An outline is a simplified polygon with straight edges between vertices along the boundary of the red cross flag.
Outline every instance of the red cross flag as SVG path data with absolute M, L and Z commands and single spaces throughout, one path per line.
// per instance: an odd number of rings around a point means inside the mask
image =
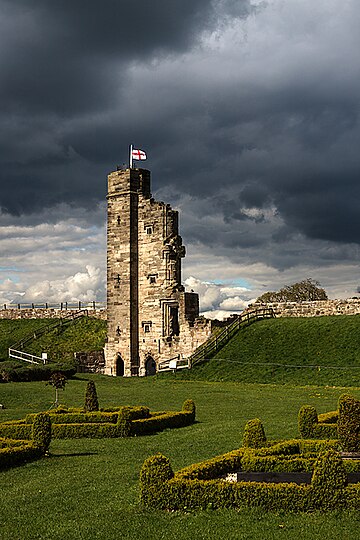
M 148 159 L 147 158 L 146 153 L 142 150 L 133 148 L 133 145 L 130 145 L 130 168 L 132 168 L 132 164 L 133 160 L 140 160 L 140 161 Z

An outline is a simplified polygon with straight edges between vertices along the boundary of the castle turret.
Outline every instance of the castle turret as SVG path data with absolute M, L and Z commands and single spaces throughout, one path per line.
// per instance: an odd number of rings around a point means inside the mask
M 155 201 L 150 193 L 150 171 L 143 169 L 127 169 L 113 172 L 108 176 L 107 282 L 108 339 L 105 348 L 105 373 L 110 375 L 139 376 L 155 374 L 158 362 L 178 355 L 189 356 L 197 346 L 207 339 L 210 332 L 210 325 L 198 324 L 199 308 L 198 294 L 185 292 L 181 282 L 181 258 L 185 256 L 185 250 L 178 232 L 178 213 L 167 204 Z

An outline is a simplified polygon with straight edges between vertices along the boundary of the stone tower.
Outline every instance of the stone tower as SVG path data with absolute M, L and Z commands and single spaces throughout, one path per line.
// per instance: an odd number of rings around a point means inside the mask
M 108 335 L 105 347 L 105 373 L 109 375 L 140 376 L 154 374 L 160 361 L 180 356 L 187 357 L 203 342 L 209 337 L 211 331 L 210 322 L 199 318 L 199 300 L 197 294 L 185 292 L 181 282 L 181 258 L 185 256 L 185 250 L 178 232 L 178 213 L 167 204 L 155 201 L 150 193 L 150 170 L 130 168 L 109 173 L 108 180 L 107 264 L 107 297 Z

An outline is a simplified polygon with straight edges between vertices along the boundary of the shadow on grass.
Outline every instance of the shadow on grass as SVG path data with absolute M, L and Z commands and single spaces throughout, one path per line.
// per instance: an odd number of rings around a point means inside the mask
M 73 457 L 80 457 L 87 456 L 98 455 L 98 452 L 87 452 L 67 453 L 52 453 L 52 451 L 49 455 L 49 457 L 54 458 Z

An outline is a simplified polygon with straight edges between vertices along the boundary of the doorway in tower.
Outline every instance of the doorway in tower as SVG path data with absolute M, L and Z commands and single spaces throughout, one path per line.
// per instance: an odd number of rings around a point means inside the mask
M 124 376 L 124 362 L 120 354 L 117 356 L 116 365 L 116 376 Z
M 156 374 L 156 364 L 154 360 L 150 355 L 149 357 L 147 357 L 145 364 L 145 375 L 147 376 L 151 376 Z

